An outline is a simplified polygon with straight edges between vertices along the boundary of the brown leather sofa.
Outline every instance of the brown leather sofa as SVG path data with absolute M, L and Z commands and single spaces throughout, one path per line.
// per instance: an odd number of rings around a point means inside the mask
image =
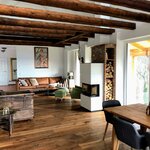
M 62 77 L 60 76 L 58 77 L 35 77 L 29 78 L 31 77 L 25 78 L 18 78 L 17 83 L 17 88 L 18 92 L 20 90 L 28 90 L 32 91 L 36 90 L 35 91 L 43 89 L 50 89 L 50 88 L 52 89 L 56 86 L 59 81 L 59 84 L 62 80 Z M 34 85 L 31 83 L 31 79 L 36 79 L 36 80 L 38 84 Z M 23 80 L 25 80 L 26 84 L 24 85 L 20 82 Z

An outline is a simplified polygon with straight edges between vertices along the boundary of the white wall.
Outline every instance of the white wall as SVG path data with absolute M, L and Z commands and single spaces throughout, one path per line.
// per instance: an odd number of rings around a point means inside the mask
M 67 72 L 72 71 L 72 67 L 75 66 L 73 59 L 74 61 L 74 55 L 68 54 L 72 51 L 76 51 L 74 50 L 80 49 L 80 58 L 82 57 L 84 58 L 84 62 L 86 63 L 90 63 L 91 61 L 91 47 L 97 45 L 110 43 L 110 35 L 105 35 L 95 34 L 95 38 L 89 38 L 87 42 L 82 42 L 84 41 L 79 42 L 79 45 L 75 44 L 73 44 L 69 47 L 70 46 L 65 47 L 65 54 L 64 58 L 65 60 L 64 64 L 65 68 L 64 69 L 66 73 L 63 73 L 66 75 Z
M 126 69 L 125 61 L 126 57 L 125 54 L 126 46 L 128 42 L 139 41 L 150 39 L 150 25 L 146 23 L 139 23 L 139 22 L 135 24 L 137 25 L 136 30 L 125 30 L 117 29 L 115 33 L 110 36 L 106 35 L 96 35 L 95 38 L 92 38 L 87 41 L 89 42 L 80 42 L 80 57 L 89 57 L 89 50 L 90 47 L 96 45 L 110 43 L 116 43 L 116 84 L 116 99 L 120 100 L 122 104 L 124 103 L 125 105 L 126 101 L 126 78 L 125 74 L 126 72 L 125 67 Z M 74 48 L 78 48 L 78 45 L 74 45 L 72 46 L 67 48 L 67 49 L 66 54 L 68 50 L 73 50 Z M 66 64 L 68 65 L 65 65 L 66 69 L 69 68 L 69 64 L 67 64 L 67 58 L 66 60 Z M 89 59 L 90 58 L 84 60 L 90 61 L 89 60 Z
M 69 47 L 65 47 L 66 54 L 67 53 L 70 51 L 73 51 L 77 49 L 80 49 L 80 57 L 83 57 L 85 61 L 87 61 L 88 64 L 90 59 L 91 60 L 90 56 L 91 58 L 91 56 L 88 55 L 92 54 L 88 51 L 92 48 L 90 47 L 97 45 L 110 43 L 110 35 L 105 35 L 95 34 L 95 38 L 89 38 L 87 42 L 79 42 L 79 45 L 76 45 L 74 44 Z M 65 56 L 66 62 L 66 66 L 64 67 L 69 68 L 71 67 L 67 65 L 67 61 L 68 57 L 67 59 L 68 56 L 67 55 Z
M 36 69 L 34 66 L 34 47 L 32 46 L 16 46 L 17 60 L 17 76 L 20 77 L 39 77 L 56 76 L 63 76 L 64 74 L 64 48 L 49 47 L 49 53 L 48 51 L 49 57 L 49 66 L 48 68 Z

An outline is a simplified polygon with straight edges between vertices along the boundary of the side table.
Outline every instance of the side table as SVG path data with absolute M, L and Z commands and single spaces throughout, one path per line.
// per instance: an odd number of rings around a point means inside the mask
M 9 132 L 9 136 L 13 135 L 12 134 L 13 128 L 13 114 L 17 111 L 15 110 L 10 110 L 8 114 L 3 114 L 3 109 L 0 109 L 0 127 L 5 130 Z

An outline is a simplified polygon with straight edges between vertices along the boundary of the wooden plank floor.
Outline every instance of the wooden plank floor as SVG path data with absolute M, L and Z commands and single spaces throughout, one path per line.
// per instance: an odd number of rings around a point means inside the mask
M 31 121 L 14 122 L 14 128 L 12 137 L 8 136 L 7 132 L 0 129 L 0 150 L 111 150 L 111 124 L 108 131 L 106 137 L 105 141 L 102 141 L 102 137 L 104 132 L 105 124 L 106 124 L 103 112 L 102 111 L 96 112 L 89 112 L 81 108 L 80 109 L 79 101 L 71 101 L 68 97 L 63 102 L 55 101 L 54 97 L 46 96 L 37 96 L 34 98 L 35 114 L 35 118 Z M 120 144 L 120 150 L 129 150 L 130 148 L 124 144 Z

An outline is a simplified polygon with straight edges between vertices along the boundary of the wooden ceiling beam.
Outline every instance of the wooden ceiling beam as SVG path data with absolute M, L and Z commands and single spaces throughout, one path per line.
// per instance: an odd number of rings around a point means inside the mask
M 83 33 L 82 37 L 85 38 L 83 37 L 88 38 L 94 38 L 95 36 L 95 34 L 93 33 Z M 81 32 L 80 34 L 82 34 Z
M 150 22 L 150 15 L 145 13 L 138 13 L 125 10 L 114 8 L 106 6 L 99 5 L 86 2 L 83 2 L 79 0 L 17 0 L 19 1 L 31 3 L 36 4 L 48 6 L 51 6 L 55 7 L 68 9 L 76 11 L 81 11 L 83 12 L 96 14 L 109 16 L 114 17 L 125 19 L 137 21 L 148 22 Z
M 0 33 L 0 40 L 6 42 L 4 43 L 0 43 L 1 44 L 7 44 L 7 40 L 8 42 L 9 40 L 10 44 L 12 43 L 10 41 L 17 41 L 18 44 L 18 41 L 25 41 L 25 43 L 24 44 L 19 42 L 20 43 L 19 45 L 26 45 L 26 43 L 31 43 L 31 45 L 35 43 L 36 43 L 37 46 L 39 43 L 44 46 L 45 43 L 46 45 L 47 46 L 57 46 L 55 47 L 59 46 L 58 47 L 66 46 L 72 44 L 76 44 L 80 41 L 86 41 L 89 39 L 84 37 L 73 38 L 71 39 L 70 37 L 69 41 L 67 37 L 66 39 L 67 39 L 64 43 L 64 39 L 63 42 L 58 39 L 45 38 L 35 37 L 25 36 L 21 36 L 17 35 L 19 36 L 5 35 L 1 35 Z M 17 45 L 16 42 L 11 45 L 16 45 Z
M 4 25 L 0 25 L 0 30 L 7 31 L 12 31 L 16 32 L 14 31 L 25 32 L 38 33 L 43 34 L 41 33 L 52 34 L 71 34 L 75 33 L 75 31 L 69 30 L 61 30 L 63 29 L 60 30 L 56 29 L 58 30 L 54 29 L 50 29 L 38 28 L 33 28 L 29 27 L 31 28 L 27 27 L 29 28 L 25 27 L 17 26 Z
M 80 33 L 82 34 L 78 34 L 75 36 L 67 38 L 55 44 L 66 43 L 73 41 L 73 42 L 76 41 L 87 41 L 89 37 L 94 38 L 95 36 L 95 34 L 88 34 Z
M 137 43 L 132 43 L 130 44 L 140 50 L 145 51 L 148 49 L 146 48 L 141 45 Z
M 78 41 L 70 41 L 72 42 L 69 41 L 64 43 L 66 44 L 64 45 L 69 44 L 78 44 Z
M 71 30 L 81 32 L 90 32 L 104 34 L 111 34 L 115 32 L 115 30 L 114 29 L 110 29 L 102 28 L 91 26 L 78 25 L 72 24 L 56 23 L 51 23 L 39 21 L 34 21 L 18 19 L 8 18 L 0 17 L 0 24 L 3 25 L 21 26 L 23 27 L 40 28 L 60 30 L 60 29 L 63 30 Z
M 45 42 L 41 41 L 37 42 L 38 41 L 33 41 L 27 40 L 29 41 L 25 40 L 27 41 L 23 40 L 21 40 L 17 39 L 19 40 L 7 39 L 0 39 L 0 44 L 16 45 L 26 45 L 41 46 L 52 46 L 59 47 L 63 47 L 66 45 L 60 45 L 54 46 L 56 45 L 50 42 Z
M 63 44 L 57 44 L 56 46 L 55 42 L 56 44 L 55 40 L 51 39 L 53 40 L 49 39 L 50 40 L 46 39 L 48 40 L 38 38 L 37 36 L 37 38 L 27 37 L 16 37 L 6 36 L 0 35 L 0 44 L 16 45 L 30 45 L 45 46 L 52 46 L 59 47 L 63 47 L 67 45 L 69 46 L 70 45 L 69 43 Z
M 63 44 L 61 43 L 65 44 L 63 43 L 67 42 L 71 40 L 74 40 L 79 39 L 85 35 L 84 33 L 80 34 L 79 34 L 73 37 L 68 38 L 61 41 L 57 43 L 56 42 L 56 46 L 58 44 Z
M 146 41 L 150 43 L 150 40 L 148 40 Z
M 11 32 L 13 31 L 1 31 L 0 29 L 0 33 L 1 35 L 5 35 L 20 36 L 25 36 L 38 37 L 45 38 L 58 39 L 68 37 L 72 36 L 71 37 L 75 35 L 73 34 L 49 34 L 43 33 L 42 35 L 38 33 L 23 32 L 17 32 L 19 31 L 13 32 L 15 31 Z
M 36 36 L 38 37 L 28 36 L 13 35 L 6 35 L 0 34 L 0 39 L 6 39 L 19 40 L 23 40 L 27 41 L 25 40 L 29 41 L 28 40 L 35 41 L 39 42 L 37 41 L 50 42 L 54 42 L 54 43 L 59 41 L 59 39 L 55 38 L 57 39 L 50 38 L 40 37 Z
M 131 49 L 130 51 L 130 55 L 134 57 L 137 56 L 149 56 L 150 54 L 150 52 L 149 54 L 150 50 L 144 51 L 140 51 L 137 49 Z
M 41 30 L 43 29 L 33 29 L 32 31 L 32 28 L 17 27 L 16 25 L 16 27 L 12 26 L 4 26 L 0 25 L 0 34 L 8 35 L 12 35 L 27 36 L 38 37 L 53 38 L 64 38 L 68 36 L 73 36 L 75 35 L 75 31 L 73 34 L 72 30 L 69 34 L 69 31 L 65 32 L 57 30 L 47 30 L 47 34 L 45 29 Z
M 70 44 L 68 43 L 75 44 L 79 44 L 80 40 L 81 41 L 87 42 L 88 40 L 88 38 L 84 37 L 82 37 L 78 39 L 69 40 L 63 43 L 64 44 L 68 44 L 66 43 Z
M 114 5 L 121 6 L 134 9 L 139 10 L 150 12 L 150 6 L 149 8 L 150 4 L 150 1 L 146 0 L 89 0 L 91 1 L 100 2 Z
M 69 40 L 69 42 L 74 41 L 79 41 L 77 42 L 82 41 L 88 41 L 88 38 L 86 37 L 82 37 L 77 40 L 75 39 Z
M 49 20 L 65 22 L 81 24 L 93 25 L 98 26 L 114 27 L 117 28 L 129 29 L 131 30 L 135 29 L 135 23 L 128 22 L 115 20 L 111 20 L 98 18 L 85 16 L 71 14 L 59 12 L 45 10 L 41 10 L 28 8 L 23 8 L 11 6 L 5 5 L 0 5 L 0 15 L 4 15 L 13 16 L 22 17 L 38 19 Z

